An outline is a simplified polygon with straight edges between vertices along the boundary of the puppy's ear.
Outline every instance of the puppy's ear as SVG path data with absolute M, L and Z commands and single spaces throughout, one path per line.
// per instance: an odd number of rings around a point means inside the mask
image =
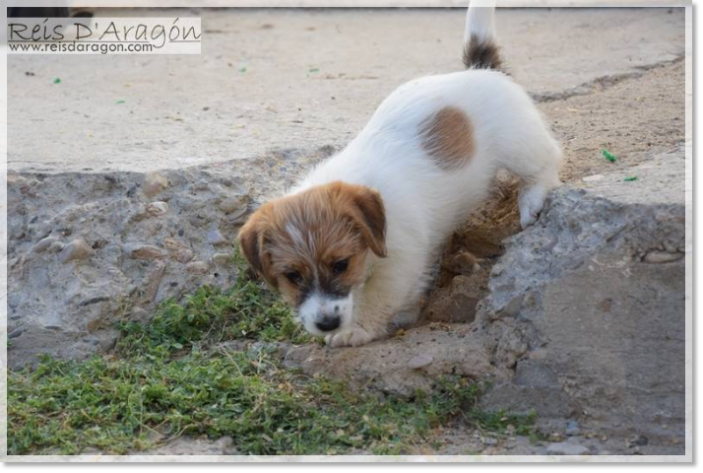
M 265 234 L 267 226 L 259 210 L 253 214 L 241 229 L 238 236 L 239 244 L 243 254 L 251 267 L 255 273 L 264 279 L 273 287 L 277 287 L 275 281 L 271 276 L 269 270 L 270 265 L 268 259 L 268 255 L 264 248 L 265 244 Z
M 361 214 L 360 227 L 370 249 L 378 256 L 383 258 L 387 256 L 386 239 L 386 220 L 384 204 L 380 193 L 372 189 L 361 186 L 356 186 L 353 200 Z

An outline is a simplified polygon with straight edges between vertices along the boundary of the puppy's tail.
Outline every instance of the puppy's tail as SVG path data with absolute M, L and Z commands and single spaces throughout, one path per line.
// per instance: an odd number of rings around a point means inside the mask
M 467 18 L 464 39 L 463 61 L 466 68 L 500 70 L 502 65 L 499 49 L 496 44 L 494 20 L 495 6 L 495 0 L 471 0 L 467 13 Z

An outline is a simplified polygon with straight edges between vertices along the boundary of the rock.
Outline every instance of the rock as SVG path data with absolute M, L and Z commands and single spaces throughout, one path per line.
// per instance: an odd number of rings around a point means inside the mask
M 211 263 L 214 265 L 231 265 L 233 262 L 233 255 L 229 253 L 215 253 L 211 258 Z
M 684 253 L 674 252 L 650 251 L 644 256 L 643 261 L 647 263 L 654 264 L 658 264 L 669 263 L 677 261 L 684 257 Z
M 199 261 L 194 261 L 187 264 L 185 268 L 187 272 L 191 274 L 202 275 L 207 274 L 209 270 L 209 266 L 207 262 Z
M 181 243 L 180 243 L 172 238 L 165 238 L 164 241 L 164 246 L 169 253 L 169 256 L 173 259 L 179 262 L 184 264 L 190 262 L 194 257 L 194 252 Z
M 649 445 L 650 441 L 649 438 L 643 435 L 635 435 L 627 440 L 626 444 L 627 444 L 628 448 L 633 448 L 638 447 L 645 446 Z
M 284 357 L 284 367 L 300 369 L 310 375 L 320 375 L 343 380 L 353 389 L 373 389 L 405 396 L 413 395 L 418 389 L 429 392 L 438 377 L 446 375 L 461 376 L 476 380 L 481 380 L 496 372 L 489 362 L 489 355 L 482 337 L 473 335 L 470 327 L 464 324 L 448 325 L 448 331 L 433 330 L 429 325 L 408 330 L 403 337 L 379 341 L 360 347 L 331 349 L 314 345 L 309 345 L 290 348 Z M 417 359 L 424 363 L 429 359 L 435 360 L 418 370 L 409 365 L 409 360 Z
M 515 369 L 512 379 L 497 382 L 482 399 L 481 408 L 526 412 L 533 408 L 541 418 L 563 418 L 586 411 L 590 423 L 620 431 L 660 432 L 663 424 L 682 425 L 685 414 L 685 262 L 680 256 L 649 256 L 662 264 L 652 264 L 636 255 L 652 254 L 653 248 L 685 248 L 684 162 L 682 153 L 657 157 L 639 166 L 592 181 L 585 190 L 564 186 L 550 195 L 538 222 L 505 242 L 506 251 L 497 264 L 506 269 L 492 273 L 488 296 L 482 300 L 477 320 L 495 341 L 493 362 L 499 367 Z M 629 175 L 640 176 L 635 187 L 622 180 Z M 518 312 L 516 300 L 522 301 Z
M 245 223 L 250 212 L 250 209 L 246 206 L 232 212 L 227 216 L 226 220 L 228 224 L 236 226 L 242 225 Z
M 150 203 L 146 206 L 146 214 L 151 217 L 158 217 L 163 215 L 167 213 L 169 209 L 168 203 L 161 201 L 158 201 Z
M 134 452 L 138 454 L 173 456 L 204 455 L 235 455 L 238 453 L 232 437 L 223 437 L 215 441 L 210 440 L 206 438 L 193 438 L 184 436 L 169 442 L 153 450 L 145 452 Z
M 168 187 L 168 180 L 161 174 L 157 172 L 153 172 L 146 174 L 143 184 L 143 192 L 145 196 L 149 198 L 153 197 L 158 194 L 164 190 Z
M 166 263 L 161 260 L 155 260 L 143 286 L 142 299 L 143 303 L 150 303 L 155 301 L 166 267 Z
M 79 238 L 80 239 L 75 239 L 63 248 L 59 254 L 59 260 L 64 263 L 75 260 L 83 260 L 89 258 L 93 252 L 92 248 L 84 240 Z
M 589 449 L 585 446 L 574 443 L 567 442 L 551 443 L 547 448 L 547 455 L 586 455 L 590 454 Z
M 569 421 L 565 430 L 565 434 L 568 436 L 575 436 L 580 435 L 580 430 L 579 423 L 576 421 Z
M 207 242 L 214 246 L 219 246 L 224 245 L 229 243 L 217 228 L 213 228 L 208 232 L 207 237 Z
M 433 362 L 433 357 L 427 354 L 418 354 L 408 361 L 408 367 L 412 369 L 417 369 L 422 368 L 429 365 Z
M 249 201 L 248 195 L 244 194 L 224 199 L 218 204 L 218 208 L 228 215 L 234 212 L 242 211 L 243 208 L 245 211 Z
M 145 310 L 138 318 L 148 319 L 157 303 L 168 297 L 180 298 L 205 283 L 222 288 L 230 287 L 236 278 L 239 266 L 226 262 L 232 256 L 211 258 L 217 252 L 226 253 L 230 246 L 213 246 L 207 242 L 207 230 L 215 227 L 229 238 L 233 230 L 227 220 L 241 211 L 237 208 L 227 215 L 216 206 L 225 198 L 247 194 L 242 183 L 267 191 L 281 187 L 287 176 L 274 177 L 256 166 L 244 168 L 233 162 L 207 176 L 190 168 L 157 172 L 146 176 L 131 172 L 39 174 L 28 172 L 17 178 L 8 177 L 8 236 L 8 289 L 11 299 L 8 303 L 8 318 L 21 324 L 23 332 L 13 340 L 8 350 L 8 368 L 15 369 L 36 363 L 38 354 L 48 354 L 57 359 L 80 359 L 110 349 L 119 335 L 114 323 L 125 317 L 125 307 L 130 306 L 132 311 Z M 19 187 L 24 185 L 41 189 L 36 198 L 29 198 L 31 191 L 23 195 Z M 204 181 L 203 190 L 194 195 L 191 190 L 195 181 Z M 208 275 L 208 262 L 221 261 L 215 273 Z M 246 212 L 248 199 L 241 196 L 242 211 Z M 224 188 L 217 183 L 227 179 L 231 186 Z M 185 265 L 197 260 L 201 262 L 186 270 Z M 195 221 L 203 230 L 192 228 L 189 221 Z M 62 263 L 64 257 L 79 264 Z M 62 252 L 62 257 L 45 257 L 52 254 Z M 70 244 L 79 239 L 87 244 Z
M 48 252 L 51 253 L 58 253 L 62 251 L 65 246 L 62 242 L 58 241 L 55 241 L 49 245 Z
M 194 252 L 191 250 L 186 248 L 182 248 L 171 253 L 171 257 L 175 260 L 181 263 L 187 263 L 191 261 L 194 257 Z
M 151 260 L 164 258 L 165 256 L 164 252 L 159 248 L 151 245 L 133 244 L 125 245 L 125 252 L 130 258 L 140 260 Z
M 52 244 L 56 243 L 58 241 L 55 237 L 49 236 L 41 240 L 33 247 L 32 251 L 36 253 L 40 253 L 50 248 Z
M 23 328 L 18 328 L 14 330 L 13 330 L 7 335 L 8 339 L 13 339 L 18 337 L 21 336 L 24 331 Z

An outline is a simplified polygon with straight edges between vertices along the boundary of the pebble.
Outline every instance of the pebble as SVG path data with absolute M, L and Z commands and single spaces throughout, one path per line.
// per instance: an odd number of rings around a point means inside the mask
M 130 320 L 139 323 L 146 323 L 150 316 L 150 312 L 140 307 L 134 307 L 131 312 L 130 316 Z
M 418 369 L 430 365 L 433 361 L 433 356 L 426 354 L 420 354 L 415 356 L 408 361 L 408 367 L 412 369 Z
M 556 455 L 585 455 L 590 453 L 589 449 L 584 446 L 574 443 L 562 442 L 550 444 L 547 448 L 547 454 Z
M 155 300 L 159 288 L 165 272 L 166 263 L 160 260 L 154 262 L 150 272 L 147 276 L 144 286 L 142 299 L 149 304 Z
M 241 225 L 245 223 L 249 214 L 249 209 L 246 205 L 235 212 L 231 213 L 227 218 L 227 222 L 232 225 Z
M 684 256 L 683 253 L 672 253 L 656 251 L 651 251 L 644 256 L 644 262 L 652 264 L 661 264 L 675 261 L 680 259 Z
M 483 444 L 487 446 L 492 446 L 497 445 L 498 442 L 497 439 L 488 437 L 490 438 L 486 438 L 482 439 Z
M 216 253 L 212 255 L 211 260 L 212 264 L 217 265 L 227 265 L 232 263 L 233 262 L 233 258 L 231 254 L 227 253 Z
M 49 237 L 44 238 L 37 243 L 33 248 L 32 251 L 36 253 L 40 253 L 48 249 L 53 243 L 59 241 L 54 237 L 49 236 Z
M 208 232 L 207 237 L 207 242 L 213 246 L 217 246 L 227 244 L 228 242 L 216 227 Z
M 89 258 L 93 251 L 91 247 L 84 240 L 79 238 L 80 239 L 75 239 L 63 248 L 59 254 L 59 259 L 63 264 L 73 260 L 80 260 Z
M 206 274 L 209 270 L 209 266 L 208 263 L 201 261 L 193 261 L 195 262 L 188 263 L 185 268 L 188 273 L 202 275 Z
M 131 259 L 147 260 L 151 260 L 163 258 L 164 254 L 162 250 L 157 247 L 149 245 L 135 245 L 129 244 L 125 246 L 125 251 Z
M 181 263 L 187 263 L 194 259 L 194 252 L 191 250 L 186 248 L 182 248 L 171 253 L 171 257 L 175 260 Z
M 201 227 L 208 223 L 208 220 L 206 216 L 201 214 L 197 214 L 188 218 L 188 221 L 192 226 L 197 227 Z
M 48 250 L 48 252 L 53 253 L 57 253 L 61 251 L 62 251 L 65 246 L 62 242 L 58 241 L 54 241 L 50 246 Z
M 600 174 L 595 175 L 589 176 L 582 178 L 583 183 L 584 182 L 592 182 L 600 180 L 604 178 L 604 175 Z
M 161 201 L 157 201 L 151 203 L 146 206 L 146 212 L 148 216 L 153 217 L 158 217 L 163 215 L 167 213 L 169 209 L 168 203 Z
M 218 204 L 219 209 L 228 214 L 232 213 L 236 211 L 241 211 L 243 207 L 245 209 L 248 202 L 248 197 L 245 193 L 244 195 L 239 195 L 234 197 L 230 197 L 223 200 Z
M 580 430 L 579 423 L 576 421 L 569 421 L 565 430 L 565 434 L 568 436 L 575 436 L 580 434 Z
M 151 172 L 146 175 L 144 180 L 143 187 L 143 191 L 144 195 L 148 197 L 152 197 L 158 194 L 168 187 L 168 180 L 164 176 L 157 172 Z
M 22 328 L 17 328 L 8 334 L 8 339 L 13 339 L 19 337 L 24 331 L 24 329 Z
M 192 260 L 194 257 L 194 252 L 181 243 L 172 238 L 168 237 L 164 239 L 164 246 L 168 251 L 172 259 L 185 264 Z
M 634 447 L 645 446 L 649 444 L 649 438 L 643 435 L 637 435 L 627 440 L 627 446 L 630 448 Z

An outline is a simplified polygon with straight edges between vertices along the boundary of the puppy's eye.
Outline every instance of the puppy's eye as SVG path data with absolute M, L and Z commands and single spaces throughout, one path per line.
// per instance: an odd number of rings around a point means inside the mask
M 285 273 L 285 277 L 293 284 L 297 285 L 301 283 L 302 281 L 302 276 L 300 272 L 296 271 L 292 271 Z
M 349 258 L 342 260 L 340 260 L 334 263 L 332 268 L 335 275 L 336 274 L 340 274 L 346 271 L 348 267 L 349 263 Z

